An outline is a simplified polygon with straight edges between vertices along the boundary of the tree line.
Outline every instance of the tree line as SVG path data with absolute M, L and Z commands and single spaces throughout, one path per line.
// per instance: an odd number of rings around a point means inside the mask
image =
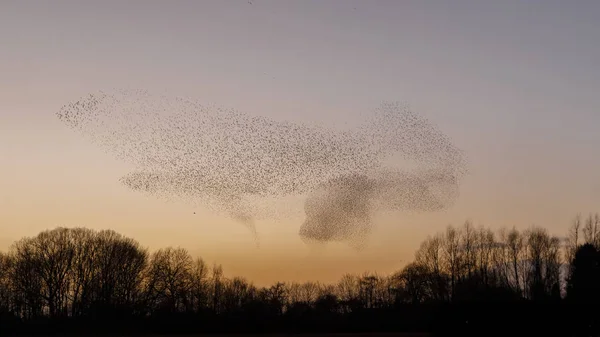
M 210 266 L 184 249 L 171 247 L 150 252 L 134 240 L 110 230 L 96 231 L 84 228 L 55 228 L 15 242 L 6 253 L 0 253 L 0 333 L 99 332 L 283 332 L 401 331 L 458 332 L 490 335 L 494 333 L 589 333 L 598 331 L 600 300 L 600 215 L 578 218 L 570 225 L 567 238 L 560 239 L 539 226 L 520 231 L 515 228 L 495 231 L 466 222 L 463 226 L 447 228 L 423 241 L 412 262 L 399 271 L 390 275 L 370 273 L 343 276 L 336 284 L 279 282 L 267 287 L 258 287 L 242 277 L 226 278 L 220 265 Z

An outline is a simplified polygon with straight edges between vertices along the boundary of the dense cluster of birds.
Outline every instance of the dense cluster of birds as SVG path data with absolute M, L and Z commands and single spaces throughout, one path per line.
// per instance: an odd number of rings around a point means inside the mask
M 204 105 L 193 99 L 151 94 L 142 90 L 117 90 L 95 93 L 62 107 L 57 114 L 61 121 L 135 167 L 132 171 L 121 178 L 121 182 L 130 189 L 169 199 L 176 197 L 199 202 L 213 210 L 225 213 L 250 227 L 255 236 L 254 218 L 276 214 L 252 202 L 291 195 L 305 195 L 305 220 L 298 232 L 304 240 L 314 242 L 347 241 L 360 248 L 371 231 L 373 212 L 391 210 L 431 211 L 447 208 L 457 198 L 460 178 L 466 173 L 466 157 L 445 135 L 425 119 L 405 107 L 392 103 L 385 103 L 371 113 L 369 119 L 359 127 L 341 131 L 319 126 L 274 120 L 212 105 Z M 412 170 L 386 165 L 386 160 L 394 156 L 416 162 L 419 166 Z

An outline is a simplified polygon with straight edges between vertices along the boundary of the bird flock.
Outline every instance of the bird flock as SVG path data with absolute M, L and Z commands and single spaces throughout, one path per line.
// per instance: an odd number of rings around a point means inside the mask
M 275 217 L 279 212 L 259 202 L 294 195 L 305 196 L 305 220 L 300 227 L 299 234 L 304 241 L 322 243 L 333 241 L 345 241 L 357 248 L 363 247 L 372 228 L 374 213 L 384 211 L 434 211 L 450 207 L 458 196 L 460 179 L 468 172 L 465 154 L 453 144 L 450 139 L 424 118 L 396 103 L 384 103 L 369 114 L 369 118 L 358 127 L 341 131 L 325 127 L 270 119 L 212 105 L 205 105 L 194 99 L 152 94 L 143 90 L 115 90 L 94 93 L 61 107 L 56 116 L 65 124 L 85 137 L 133 166 L 133 170 L 119 179 L 127 188 L 162 198 L 195 201 L 214 211 L 223 212 L 248 226 L 256 238 L 255 218 Z M 417 168 L 394 167 L 385 163 L 394 156 L 417 163 Z

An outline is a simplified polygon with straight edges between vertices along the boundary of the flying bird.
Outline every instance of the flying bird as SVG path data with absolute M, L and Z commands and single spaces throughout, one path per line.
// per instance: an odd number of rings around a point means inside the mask
M 372 111 L 369 118 L 357 127 L 342 131 L 328 128 L 245 114 L 236 110 L 202 103 L 194 99 L 151 94 L 143 90 L 119 90 L 94 93 L 66 105 L 57 113 L 59 119 L 91 141 L 113 153 L 117 158 L 132 164 L 134 168 L 119 180 L 127 188 L 161 198 L 191 201 L 232 218 L 248 227 L 257 241 L 255 219 L 280 217 L 283 209 L 270 207 L 268 202 L 289 196 L 305 196 L 305 219 L 298 233 L 303 239 L 319 242 L 346 241 L 360 248 L 371 231 L 374 213 L 384 211 L 406 211 L 433 212 L 450 207 L 458 196 L 460 179 L 467 173 L 466 156 L 447 137 L 431 123 L 409 109 L 396 103 L 384 103 Z M 417 162 L 419 167 L 411 172 L 401 167 L 390 167 L 385 164 L 388 157 L 397 156 Z

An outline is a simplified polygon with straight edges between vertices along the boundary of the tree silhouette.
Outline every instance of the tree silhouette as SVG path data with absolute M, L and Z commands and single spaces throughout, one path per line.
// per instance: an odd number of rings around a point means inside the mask
M 428 236 L 415 253 L 415 259 L 390 276 L 369 273 L 343 276 L 335 285 L 312 282 L 278 283 L 260 288 L 241 277 L 228 278 L 220 265 L 209 266 L 200 258 L 195 259 L 183 248 L 167 247 L 150 253 L 134 240 L 109 230 L 97 231 L 81 228 L 55 228 L 15 242 L 7 253 L 0 253 L 0 332 L 47 333 L 57 331 L 85 333 L 90 332 L 169 332 L 325 332 L 426 331 L 442 333 L 506 334 L 520 332 L 531 335 L 569 332 L 583 335 L 595 332 L 600 315 L 600 254 L 597 244 L 596 217 L 589 217 L 582 228 L 578 219 L 573 223 L 565 244 L 542 228 L 533 227 L 521 232 L 514 228 L 495 231 L 481 227 L 476 229 L 469 221 L 459 228 L 449 226 L 444 232 Z
M 580 304 L 589 304 L 600 303 L 600 254 L 594 245 L 587 243 L 578 248 L 571 264 L 570 275 L 568 281 L 568 295 L 570 300 Z

